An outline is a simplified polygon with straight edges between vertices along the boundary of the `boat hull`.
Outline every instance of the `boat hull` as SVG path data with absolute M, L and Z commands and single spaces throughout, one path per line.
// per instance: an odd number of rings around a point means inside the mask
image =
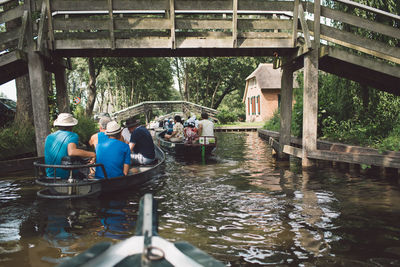
M 45 188 L 37 192 L 38 196 L 43 198 L 58 199 L 67 199 L 87 197 L 92 197 L 107 193 L 125 190 L 137 186 L 139 186 L 153 179 L 155 174 L 159 173 L 160 166 L 165 162 L 165 153 L 157 146 L 155 146 L 156 162 L 154 165 L 133 166 L 138 169 L 138 172 L 130 175 L 118 177 L 101 179 L 77 179 L 70 182 L 66 179 L 54 178 L 49 178 L 37 173 L 36 183 L 45 187 Z M 35 167 L 40 168 L 44 168 L 49 166 L 35 162 Z
M 202 151 L 204 148 L 204 153 L 205 157 L 208 157 L 212 155 L 216 148 L 216 144 L 194 144 L 176 143 L 170 142 L 161 137 L 162 136 L 157 135 L 157 144 L 164 150 L 174 154 L 174 155 L 179 156 L 194 158 L 201 158 L 202 156 Z

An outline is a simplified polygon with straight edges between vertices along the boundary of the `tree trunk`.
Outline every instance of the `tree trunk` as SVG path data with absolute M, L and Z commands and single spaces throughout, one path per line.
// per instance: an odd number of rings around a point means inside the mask
M 96 77 L 95 66 L 93 58 L 89 58 L 88 60 L 89 78 L 89 84 L 87 90 L 87 99 L 86 108 L 85 112 L 88 117 L 91 117 L 92 115 L 96 97 Z
M 179 91 L 181 98 L 182 99 L 184 99 L 184 95 L 182 91 L 182 86 L 181 82 L 182 78 L 181 77 L 179 64 L 179 60 L 176 56 L 175 61 L 175 65 L 177 73 L 177 79 Z
M 183 100 L 187 101 L 190 101 L 190 94 L 188 86 L 188 75 L 186 67 L 185 69 L 185 74 L 184 89 L 184 93 L 185 99 Z
M 32 103 L 29 75 L 27 73 L 26 75 L 19 77 L 15 79 L 16 84 L 17 100 L 17 107 L 16 112 L 15 121 L 23 123 L 27 122 L 32 123 L 33 114 Z

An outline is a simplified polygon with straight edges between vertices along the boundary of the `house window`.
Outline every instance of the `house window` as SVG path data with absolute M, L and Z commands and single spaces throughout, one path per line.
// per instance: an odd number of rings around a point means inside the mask
M 278 109 L 280 109 L 281 101 L 281 96 L 282 95 L 278 94 Z
M 250 115 L 250 108 L 251 106 L 250 97 L 248 97 L 248 115 Z
M 252 114 L 255 115 L 256 113 L 256 109 L 255 111 L 256 107 L 255 102 L 255 98 L 253 95 L 252 100 Z
M 257 98 L 257 106 L 258 110 L 256 111 L 258 111 L 258 115 L 260 115 L 260 95 L 258 95 Z

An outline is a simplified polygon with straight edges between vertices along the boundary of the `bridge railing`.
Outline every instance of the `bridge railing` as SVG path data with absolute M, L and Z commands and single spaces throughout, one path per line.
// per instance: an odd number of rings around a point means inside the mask
M 302 3 L 302 8 L 299 9 L 299 19 L 305 19 L 303 12 L 301 15 L 302 9 L 310 15 L 307 17 L 320 17 L 319 31 L 319 36 L 315 36 L 315 25 L 314 20 L 306 19 L 306 24 L 303 25 L 299 24 L 299 27 L 303 33 L 304 38 L 309 34 L 317 38 L 322 40 L 322 43 L 340 46 L 347 48 L 396 63 L 400 65 L 400 16 L 364 5 L 348 0 L 333 0 L 333 6 L 321 6 L 318 12 L 320 13 L 315 15 L 315 8 L 313 3 L 307 1 Z M 299 0 L 295 2 L 299 5 Z
M 26 40 L 25 35 L 27 27 L 28 17 L 28 12 L 24 5 L 18 5 L 11 7 L 6 6 L 12 1 L 2 1 L 0 5 L 0 24 L 2 27 L 0 25 L 0 53 L 2 54 L 13 51 L 17 49 L 22 50 L 25 44 Z
M 52 16 L 50 23 L 53 29 L 56 49 L 92 48 L 90 49 L 103 48 L 177 48 L 210 47 L 215 48 L 240 47 L 294 47 L 291 41 L 293 2 L 288 1 L 225 0 L 215 1 L 210 0 L 198 1 L 173 0 L 135 1 L 118 0 L 98 1 L 70 0 L 53 0 L 49 2 Z

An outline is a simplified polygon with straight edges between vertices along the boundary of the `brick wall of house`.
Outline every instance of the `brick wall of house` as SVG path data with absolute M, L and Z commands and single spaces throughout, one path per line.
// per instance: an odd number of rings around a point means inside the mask
M 266 89 L 262 90 L 259 88 L 249 80 L 247 92 L 246 102 L 246 122 L 257 122 L 266 121 L 270 119 L 278 108 L 278 104 L 280 89 Z M 251 104 L 249 107 L 249 100 Z

